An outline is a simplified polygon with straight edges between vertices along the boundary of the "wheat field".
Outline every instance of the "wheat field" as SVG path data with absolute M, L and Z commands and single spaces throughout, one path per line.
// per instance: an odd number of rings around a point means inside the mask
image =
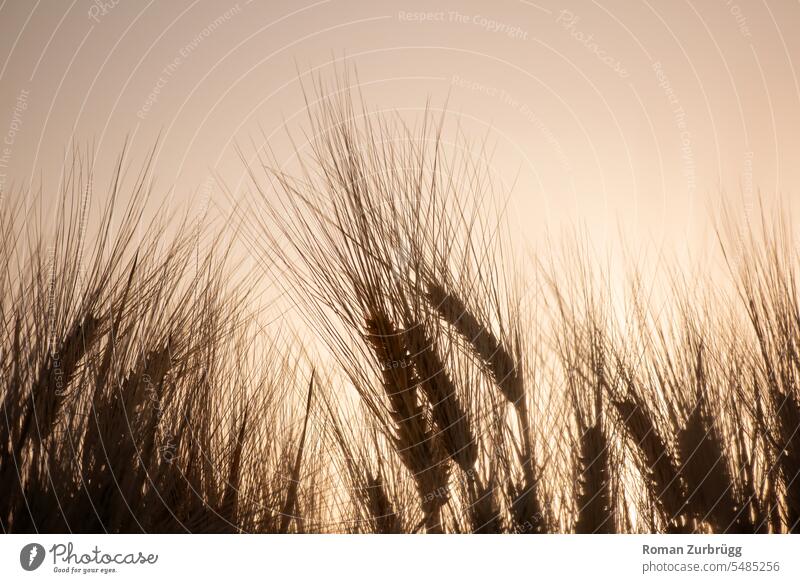
M 122 155 L 109 191 L 96 193 L 85 160 L 76 155 L 57 199 L 58 219 L 51 230 L 31 221 L 43 199 L 17 192 L 1 207 L 0 270 L 0 527 L 7 533 L 652 533 L 785 533 L 800 530 L 800 304 L 797 286 L 798 255 L 780 211 L 762 210 L 759 224 L 739 224 L 722 212 L 716 233 L 724 268 L 720 273 L 667 265 L 658 286 L 667 302 L 653 300 L 653 281 L 633 268 L 626 277 L 621 301 L 603 268 L 577 236 L 559 255 L 536 255 L 533 269 L 522 270 L 495 191 L 479 163 L 446 152 L 441 120 L 429 112 L 413 127 L 391 114 L 369 114 L 352 95 L 340 93 L 321 101 L 311 115 L 311 145 L 299 152 L 300 170 L 285 173 L 267 153 L 249 165 L 249 194 L 222 225 L 198 227 L 182 217 L 147 219 L 153 201 L 148 162 L 137 176 L 123 176 L 127 161 Z M 292 297 L 306 333 L 278 335 L 255 324 L 250 314 L 265 286 L 276 285 L 265 273 L 279 272 L 281 291 Z M 226 246 L 197 243 L 229 236 L 251 249 L 260 268 L 241 276 L 240 260 Z M 101 213 L 89 213 L 88 192 L 103 201 Z

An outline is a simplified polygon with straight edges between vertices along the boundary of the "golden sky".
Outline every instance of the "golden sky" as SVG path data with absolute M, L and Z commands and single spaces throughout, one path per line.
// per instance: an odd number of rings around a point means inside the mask
M 127 137 L 134 160 L 161 138 L 154 166 L 161 196 L 171 196 L 171 205 L 205 207 L 225 204 L 211 176 L 219 175 L 235 192 L 244 176 L 236 145 L 249 153 L 267 137 L 280 160 L 292 157 L 283 127 L 303 128 L 305 106 L 299 82 L 312 72 L 332 74 L 332 63 L 345 61 L 357 70 L 367 103 L 375 109 L 399 109 L 412 120 L 429 100 L 435 109 L 446 105 L 469 139 L 487 139 L 493 151 L 492 172 L 511 191 L 511 219 L 522 236 L 536 244 L 547 226 L 582 223 L 600 242 L 621 230 L 637 242 L 707 242 L 705 226 L 724 192 L 739 214 L 755 213 L 757 193 L 790 201 L 800 195 L 800 88 L 798 74 L 800 3 L 794 0 L 621 1 L 426 1 L 409 2 L 322 0 L 315 2 L 258 1 L 6 0 L 0 2 L 0 184 L 3 190 L 45 182 L 45 192 L 54 192 L 69 147 L 93 145 L 99 169 L 110 167 Z

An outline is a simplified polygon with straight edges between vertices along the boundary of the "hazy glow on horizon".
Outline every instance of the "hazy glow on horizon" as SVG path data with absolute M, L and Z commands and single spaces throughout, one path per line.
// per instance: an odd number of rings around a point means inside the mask
M 707 215 L 725 192 L 739 214 L 756 213 L 758 192 L 768 199 L 780 195 L 789 202 L 800 193 L 800 85 L 792 56 L 800 54 L 800 41 L 789 25 L 800 20 L 800 3 L 787 1 L 637 2 L 612 1 L 384 2 L 319 1 L 310 3 L 188 0 L 145 4 L 123 0 L 80 0 L 69 4 L 47 0 L 35 3 L 8 1 L 0 9 L 1 94 L 0 99 L 0 185 L 5 193 L 13 186 L 37 185 L 40 179 L 54 192 L 69 147 L 93 144 L 99 176 L 111 168 L 126 138 L 131 144 L 131 160 L 139 160 L 161 135 L 154 167 L 161 190 L 174 206 L 225 207 L 226 200 L 212 180 L 219 174 L 236 193 L 246 178 L 235 145 L 262 147 L 265 135 L 281 160 L 294 156 L 283 129 L 302 130 L 305 112 L 300 81 L 310 83 L 309 72 L 334 77 L 334 62 L 355 67 L 368 105 L 376 109 L 398 109 L 412 121 L 429 99 L 434 109 L 446 106 L 464 134 L 477 143 L 486 138 L 492 151 L 492 172 L 511 192 L 510 217 L 523 238 L 536 245 L 546 226 L 583 225 L 602 243 L 621 230 L 636 241 L 707 244 Z

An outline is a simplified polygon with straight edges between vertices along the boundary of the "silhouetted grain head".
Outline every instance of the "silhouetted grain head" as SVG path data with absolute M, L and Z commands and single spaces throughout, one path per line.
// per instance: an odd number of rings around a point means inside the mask
M 513 481 L 508 485 L 508 498 L 510 502 L 510 512 L 513 523 L 512 532 L 519 534 L 542 534 L 549 531 L 540 495 L 538 489 L 538 482 L 525 478 L 519 482 Z
M 414 368 L 417 382 L 431 409 L 431 415 L 440 439 L 449 456 L 467 473 L 473 470 L 478 456 L 477 445 L 467 410 L 459 401 L 456 387 L 438 354 L 434 340 L 426 334 L 423 324 L 415 323 L 404 331 L 409 347 L 409 358 Z
M 62 340 L 57 340 L 56 346 L 39 369 L 38 377 L 30 389 L 29 408 L 25 415 L 22 438 L 30 438 L 42 443 L 50 436 L 58 420 L 58 416 L 65 398 L 69 391 L 78 366 L 95 341 L 100 323 L 91 313 L 74 324 Z
M 367 339 L 383 368 L 384 389 L 390 408 L 389 413 L 394 425 L 393 435 L 396 451 L 416 481 L 427 529 L 438 530 L 438 510 L 448 501 L 448 469 L 439 443 L 429 426 L 417 393 L 417 388 L 409 362 L 410 354 L 404 335 L 384 315 L 374 315 L 366 321 Z
M 787 511 L 787 525 L 790 532 L 797 532 L 800 528 L 800 402 L 794 393 L 779 394 L 773 393 L 773 404 L 778 414 L 778 430 L 776 438 L 779 448 L 777 461 L 784 482 Z
M 383 479 L 379 476 L 369 476 L 363 491 L 373 524 L 373 531 L 377 534 L 400 534 L 404 532 L 403 526 L 393 507 L 384 487 Z
M 301 464 L 302 464 L 312 400 L 315 379 L 313 370 L 309 383 L 304 422 L 303 427 L 297 447 L 297 452 L 289 479 L 289 484 L 284 505 L 281 511 L 281 521 L 278 532 L 287 533 L 292 519 L 299 520 L 294 515 L 297 509 L 298 490 L 300 485 L 301 475 Z
M 671 450 L 663 439 L 651 414 L 642 400 L 633 395 L 611 400 L 629 436 L 638 450 L 642 464 L 642 469 L 650 489 L 650 494 L 660 509 L 661 518 L 670 530 L 677 527 L 676 521 L 680 520 L 683 509 L 685 498 L 681 479 L 679 475 L 678 464 Z
M 609 445 L 600 425 L 596 423 L 584 429 L 579 440 L 580 447 L 577 486 L 577 515 L 575 532 L 581 534 L 612 533 L 616 531 L 611 485 L 611 465 L 609 459 Z
M 441 317 L 456 329 L 463 337 L 490 372 L 498 387 L 509 402 L 516 406 L 524 406 L 524 393 L 521 379 L 517 372 L 516 364 L 509 350 L 503 347 L 486 323 L 482 324 L 469 310 L 462 300 L 452 293 L 448 292 L 437 283 L 430 282 L 427 287 L 428 300 Z
M 703 404 L 699 401 L 694 407 L 678 435 L 681 460 L 681 475 L 685 481 L 688 493 L 687 504 L 696 521 L 695 528 L 702 528 L 702 522 L 709 522 L 714 532 L 726 532 L 734 526 L 738 510 L 734 496 L 734 487 L 725 453 L 720 436 Z

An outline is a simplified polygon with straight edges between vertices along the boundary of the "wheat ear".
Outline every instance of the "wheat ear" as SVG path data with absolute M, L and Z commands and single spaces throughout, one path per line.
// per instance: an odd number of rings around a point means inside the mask
M 439 517 L 440 510 L 448 498 L 448 467 L 439 451 L 440 447 L 431 432 L 418 397 L 411 367 L 403 365 L 408 362 L 409 352 L 403 336 L 385 315 L 376 313 L 366 320 L 366 338 L 382 365 L 383 386 L 389 405 L 389 413 L 394 425 L 393 438 L 394 446 L 403 463 L 414 476 L 423 511 L 426 529 L 430 532 L 438 532 L 441 528 Z

